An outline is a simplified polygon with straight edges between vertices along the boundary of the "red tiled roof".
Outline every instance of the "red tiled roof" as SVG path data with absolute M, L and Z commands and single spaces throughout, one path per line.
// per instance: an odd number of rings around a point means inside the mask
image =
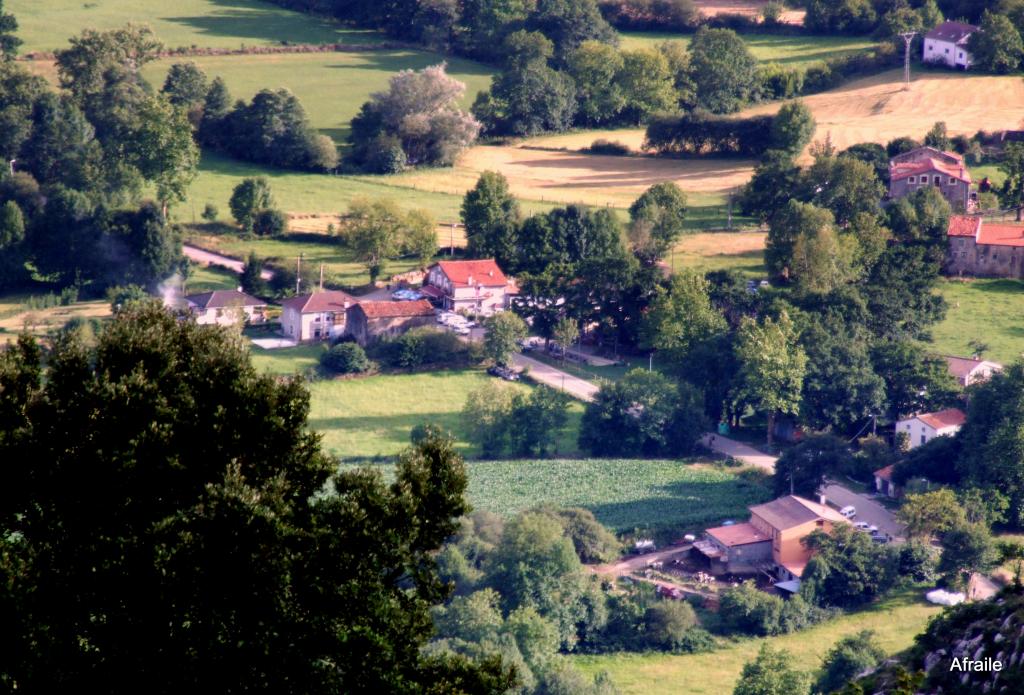
M 371 301 L 358 303 L 354 308 L 360 310 L 369 318 L 392 318 L 426 316 L 432 316 L 434 312 L 433 308 L 429 301 L 421 299 L 413 301 Z
M 963 380 L 970 376 L 971 373 L 985 362 L 985 360 L 953 356 L 945 356 L 944 358 L 947 362 L 949 372 L 958 379 Z
M 726 547 L 730 547 L 768 541 L 772 538 L 748 522 L 738 524 L 707 529 L 706 533 Z
M 480 285 L 487 287 L 498 287 L 505 286 L 508 282 L 506 277 L 493 258 L 479 260 L 457 261 L 441 261 L 437 264 L 453 285 L 464 287 Z
M 958 43 L 980 28 L 976 26 L 960 22 L 950 21 L 946 21 L 933 29 L 926 34 L 926 38 L 936 40 L 948 42 Z
M 1016 247 L 1024 246 L 1024 225 L 1002 224 L 995 224 L 985 223 L 981 225 L 980 231 L 977 237 L 977 243 L 983 245 L 1005 246 Z
M 342 313 L 349 306 L 357 302 L 356 298 L 342 291 L 327 290 L 307 295 L 300 295 L 283 301 L 281 306 L 296 310 L 301 314 L 327 312 L 333 311 Z
M 918 161 L 898 162 L 892 165 L 891 180 L 900 180 L 916 174 L 928 174 L 934 171 L 940 172 L 945 175 L 968 183 L 972 182 L 969 171 L 961 164 L 951 164 L 932 157 Z
M 956 426 L 962 426 L 966 421 L 966 415 L 959 408 L 951 408 L 931 413 L 917 414 L 917 418 L 934 429 L 938 430 Z
M 979 216 L 951 215 L 949 221 L 947 231 L 947 236 L 964 236 L 975 237 L 982 224 L 982 218 Z
M 895 466 L 891 464 L 878 470 L 874 471 L 874 476 L 886 481 L 892 481 L 892 474 Z
M 779 564 L 796 577 L 801 578 L 802 574 L 806 567 L 807 562 L 784 562 Z
M 440 289 L 431 285 L 424 285 L 420 288 L 420 292 L 425 295 L 436 298 L 443 298 L 444 294 Z
M 266 302 L 236 290 L 218 290 L 209 292 L 191 295 L 184 297 L 187 301 L 203 309 L 207 309 L 246 306 L 267 306 Z

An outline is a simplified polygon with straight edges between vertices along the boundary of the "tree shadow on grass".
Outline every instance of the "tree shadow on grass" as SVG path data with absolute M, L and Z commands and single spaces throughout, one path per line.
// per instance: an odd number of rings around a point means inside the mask
M 465 438 L 465 431 L 460 425 L 461 413 L 427 413 L 423 414 L 402 414 L 375 416 L 345 416 L 310 418 L 307 423 L 312 430 L 324 435 L 324 446 L 327 451 L 342 459 L 379 456 L 392 456 L 410 445 L 410 435 L 413 428 L 421 424 L 434 424 L 451 433 L 456 439 L 456 449 L 465 456 L 472 448 Z M 332 435 L 346 435 L 356 442 L 351 451 L 345 451 L 340 444 L 331 444 Z
M 268 3 L 258 3 L 247 0 L 209 0 L 219 8 L 215 12 L 199 16 L 166 17 L 166 21 L 189 27 L 206 36 L 222 37 L 262 43 L 336 43 L 369 44 L 379 42 L 383 37 L 370 31 L 361 31 L 341 26 L 333 26 L 321 20 L 273 6 Z

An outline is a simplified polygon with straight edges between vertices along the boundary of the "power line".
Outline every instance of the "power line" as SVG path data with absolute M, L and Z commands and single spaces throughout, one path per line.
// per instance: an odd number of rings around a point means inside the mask
M 905 45 L 904 68 L 904 75 L 905 89 L 909 89 L 910 83 L 910 51 L 912 42 L 917 33 L 916 31 L 910 31 L 906 32 L 902 32 L 898 35 L 904 40 Z

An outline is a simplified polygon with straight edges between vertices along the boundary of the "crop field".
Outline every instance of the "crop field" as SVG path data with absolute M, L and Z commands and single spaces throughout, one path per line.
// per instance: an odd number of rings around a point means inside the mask
M 848 613 L 800 632 L 763 639 L 742 638 L 709 653 L 683 655 L 645 654 L 641 655 L 625 654 L 573 657 L 574 664 L 589 675 L 605 671 L 623 695 L 675 695 L 679 693 L 690 695 L 719 695 L 732 692 L 745 663 L 755 657 L 763 642 L 791 653 L 790 665 L 799 670 L 813 672 L 820 668 L 825 654 L 838 640 L 865 630 L 873 630 L 885 653 L 892 655 L 911 646 L 914 636 L 924 630 L 930 618 L 941 612 L 942 608 L 924 602 L 922 589 L 909 589 L 900 592 L 864 610 Z
M 173 2 L 147 0 L 6 0 L 5 10 L 14 14 L 19 22 L 19 37 L 25 41 L 22 52 L 49 51 L 66 46 L 68 38 L 86 28 L 105 30 L 120 27 L 130 22 L 149 25 L 168 47 L 185 47 L 189 46 L 233 48 L 288 43 L 335 43 L 364 44 L 378 42 L 382 37 L 374 32 L 354 29 L 284 9 L 267 2 L 256 0 L 177 0 Z
M 1018 76 L 998 76 L 966 75 L 962 73 L 918 70 L 914 72 L 909 90 L 904 89 L 901 70 L 892 70 L 873 76 L 853 81 L 836 89 L 801 99 L 811 110 L 817 122 L 816 138 L 823 139 L 827 133 L 838 150 L 860 142 L 885 143 L 899 136 L 922 138 L 935 121 L 945 121 L 950 135 L 965 134 L 970 136 L 981 130 L 991 131 L 1020 128 L 1024 122 L 1024 81 Z M 742 115 L 773 113 L 779 108 L 778 102 L 747 109 Z
M 426 51 L 408 50 L 374 50 L 369 51 L 259 55 L 201 56 L 158 60 L 144 67 L 143 76 L 156 87 L 162 85 L 168 70 L 173 63 L 187 60 L 195 63 L 212 78 L 218 75 L 225 80 L 233 98 L 250 99 L 258 90 L 287 88 L 298 97 L 315 127 L 342 145 L 349 132 L 349 123 L 372 92 L 386 90 L 390 76 L 404 69 L 419 69 L 442 62 L 448 63 L 448 73 L 468 85 L 462 103 L 468 108 L 479 91 L 489 88 L 492 70 L 476 62 Z
M 457 441 L 457 450 L 470 457 L 477 453 L 466 437 L 466 424 L 461 412 L 469 392 L 494 379 L 481 370 L 465 369 L 394 375 L 381 375 L 356 379 L 324 380 L 311 383 L 312 403 L 309 424 L 312 429 L 323 434 L 324 449 L 342 459 L 363 459 L 375 457 L 392 457 L 407 446 L 412 428 L 419 424 L 434 424 L 453 434 Z M 582 411 L 582 404 L 574 402 L 570 406 L 570 417 L 565 436 L 558 444 L 558 452 L 563 455 L 575 454 L 576 436 Z M 524 390 L 533 388 L 524 384 L 512 384 L 513 388 Z
M 821 63 L 826 59 L 867 50 L 877 45 L 875 41 L 861 37 L 815 36 L 791 36 L 776 34 L 759 34 L 743 33 L 741 37 L 755 58 L 762 62 L 775 62 L 791 67 L 804 67 Z M 688 45 L 693 35 L 664 32 L 622 32 L 620 47 L 630 49 L 653 46 L 668 40 L 679 40 Z
M 542 503 L 589 508 L 602 523 L 617 531 L 670 526 L 696 531 L 726 518 L 746 518 L 747 506 L 765 501 L 770 496 L 762 485 L 738 477 L 734 470 L 691 461 L 599 459 L 548 459 L 542 460 L 474 461 L 468 464 L 470 480 L 469 498 L 475 507 L 503 515 L 511 515 Z

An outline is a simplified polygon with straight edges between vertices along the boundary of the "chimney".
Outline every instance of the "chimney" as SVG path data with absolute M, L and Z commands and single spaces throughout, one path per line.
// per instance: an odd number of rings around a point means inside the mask
M 472 285 L 473 283 L 473 276 L 470 274 L 467 279 L 467 284 Z

